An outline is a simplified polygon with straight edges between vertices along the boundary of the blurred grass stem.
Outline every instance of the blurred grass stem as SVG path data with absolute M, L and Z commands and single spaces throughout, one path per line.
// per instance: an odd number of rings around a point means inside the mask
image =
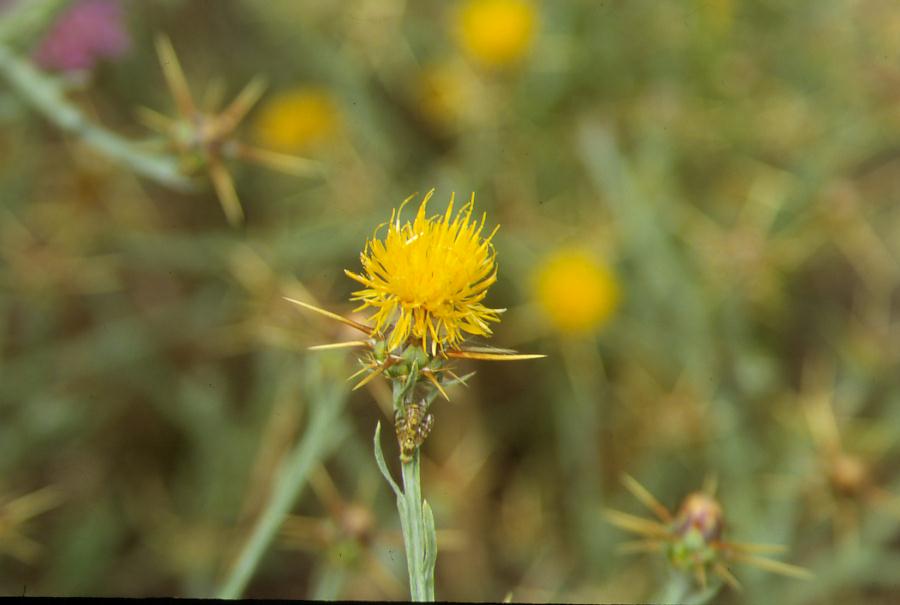
M 71 1 L 69 0 L 28 0 L 13 4 L 0 19 L 0 42 L 4 43 L 31 38 L 42 31 L 55 15 Z
M 76 106 L 66 99 L 60 82 L 36 69 L 26 60 L 18 56 L 0 42 L 0 77 L 5 80 L 20 98 L 60 129 L 79 138 L 84 144 L 138 174 L 173 189 L 184 191 L 192 188 L 192 182 L 182 174 L 178 163 L 174 158 L 146 151 L 124 138 L 89 121 Z
M 676 603 L 688 605 L 703 605 L 711 601 L 720 591 L 722 584 L 718 583 L 702 588 L 696 586 L 692 578 L 687 574 L 673 571 L 669 574 L 669 578 L 661 590 L 650 602 L 659 603 Z
M 312 469 L 334 450 L 348 433 L 347 424 L 338 421 L 347 397 L 337 387 L 319 394 L 319 400 L 315 405 L 309 424 L 303 436 L 286 461 L 280 472 L 265 508 L 227 577 L 216 594 L 218 599 L 239 599 L 266 551 L 277 534 L 305 484 Z
M 577 496 L 571 500 L 574 511 L 576 537 L 586 549 L 591 563 L 596 564 L 602 559 L 607 545 L 605 532 L 596 532 L 595 511 L 592 504 L 602 497 L 600 453 L 597 444 L 604 442 L 601 438 L 603 398 L 606 394 L 605 369 L 593 342 L 568 341 L 561 344 L 562 359 L 571 392 L 571 401 L 569 406 L 556 406 L 556 422 L 561 436 L 559 456 L 562 466 L 572 473 L 572 489 Z

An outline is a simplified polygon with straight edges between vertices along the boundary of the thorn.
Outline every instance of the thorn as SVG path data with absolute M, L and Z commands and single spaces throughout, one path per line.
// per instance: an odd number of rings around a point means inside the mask
M 664 505 L 657 500 L 655 496 L 634 478 L 628 474 L 624 474 L 622 478 L 622 482 L 628 491 L 645 506 L 650 510 L 663 522 L 668 523 L 672 523 L 672 515 Z
M 739 592 L 742 590 L 741 584 L 733 574 L 720 562 L 716 562 L 713 566 L 714 572 L 733 589 Z
M 669 529 L 664 525 L 658 522 L 611 509 L 605 509 L 603 514 L 607 521 L 616 526 L 624 530 L 629 531 L 650 537 L 668 538 L 670 534 Z
M 264 92 L 267 85 L 264 77 L 256 76 L 241 90 L 233 101 L 217 117 L 217 123 L 214 129 L 214 137 L 224 136 L 234 130 L 258 101 Z
M 156 36 L 156 49 L 167 85 L 176 105 L 178 111 L 184 118 L 192 118 L 197 112 L 185 76 L 175 51 L 169 38 L 162 33 Z
M 815 577 L 808 569 L 763 557 L 756 556 L 735 552 L 732 556 L 734 560 L 748 564 L 770 572 L 800 579 L 809 580 Z
M 369 370 L 373 370 L 377 368 L 377 364 L 372 364 L 365 366 L 356 372 L 355 372 L 345 380 L 349 381 L 347 382 L 351 381 L 360 375 L 364 373 Z
M 513 355 L 505 354 L 483 353 L 462 350 L 458 351 L 449 351 L 444 354 L 449 358 L 466 359 L 496 361 L 510 361 L 525 360 L 545 358 L 547 355 L 539 354 L 519 354 Z
M 450 401 L 450 399 L 446 392 L 434 375 L 430 370 L 426 370 L 422 373 L 430 383 L 436 387 L 436 388 L 446 401 Z
M 365 341 L 348 341 L 346 342 L 342 342 L 318 345 L 308 347 L 308 350 L 327 350 L 345 348 L 362 347 L 370 344 Z
M 177 127 L 177 121 L 161 113 L 146 107 L 140 106 L 135 109 L 135 114 L 138 121 L 151 130 L 169 136 L 173 135 Z
M 339 315 L 304 302 L 288 297 L 282 297 L 286 300 L 297 305 L 320 314 L 354 328 L 370 336 L 372 333 L 372 329 L 364 325 Z
M 215 158 L 210 158 L 208 166 L 209 174 L 218 198 L 228 221 L 233 226 L 239 225 L 243 222 L 244 214 L 232 178 L 221 161 Z
M 322 163 L 305 158 L 277 152 L 235 142 L 235 154 L 237 158 L 280 172 L 299 177 L 304 177 L 316 175 L 322 173 Z
M 356 391 L 370 382 L 384 371 L 393 365 L 393 362 L 389 359 L 388 359 L 375 369 L 367 376 L 353 387 L 352 390 Z

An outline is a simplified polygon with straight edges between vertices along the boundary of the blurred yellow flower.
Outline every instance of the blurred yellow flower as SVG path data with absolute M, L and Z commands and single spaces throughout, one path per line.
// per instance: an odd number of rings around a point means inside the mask
M 464 77 L 460 70 L 451 64 L 441 63 L 426 67 L 419 75 L 415 93 L 418 107 L 422 115 L 430 121 L 443 126 L 450 125 L 459 119 L 466 104 L 467 92 L 467 85 Z
M 537 13 L 533 4 L 527 0 L 468 0 L 459 11 L 457 21 L 457 31 L 460 43 L 464 49 L 472 58 L 485 67 L 496 68 L 507 66 L 521 59 L 531 48 L 537 24 Z
M 452 195 L 445 214 L 428 217 L 425 210 L 433 189 L 423 199 L 413 222 L 399 223 L 403 205 L 393 212 L 383 240 L 378 238 L 378 229 L 361 255 L 363 275 L 345 271 L 348 276 L 366 287 L 354 293 L 354 300 L 363 302 L 358 310 L 370 307 L 377 310 L 370 319 L 376 332 L 389 331 L 387 349 L 391 351 L 405 344 L 410 338 L 421 343 L 423 349 L 434 354 L 447 348 L 458 348 L 466 334 L 488 336 L 491 332 L 488 323 L 499 321 L 500 309 L 490 309 L 482 304 L 488 289 L 496 280 L 497 272 L 494 249 L 491 241 L 497 227 L 485 239 L 481 236 L 485 219 L 471 221 L 475 194 L 454 216 Z
M 619 286 L 613 273 L 592 255 L 580 249 L 571 248 L 558 250 L 545 260 L 536 272 L 534 282 L 535 295 L 540 308 L 555 328 L 566 335 L 578 335 L 590 333 L 603 325 L 618 305 L 619 297 Z
M 296 87 L 274 97 L 262 110 L 256 122 L 256 136 L 262 145 L 283 152 L 291 152 L 309 148 L 330 138 L 338 129 L 340 122 L 340 111 L 334 99 L 327 90 L 316 87 Z

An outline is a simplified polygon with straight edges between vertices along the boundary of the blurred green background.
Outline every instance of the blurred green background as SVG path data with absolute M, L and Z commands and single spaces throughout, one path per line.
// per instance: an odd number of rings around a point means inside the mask
M 371 233 L 410 193 L 437 189 L 431 209 L 441 212 L 450 194 L 476 193 L 476 208 L 501 228 L 495 240 L 501 273 L 486 303 L 508 309 L 490 344 L 549 355 L 540 361 L 461 364 L 478 375 L 434 406 L 435 429 L 423 448 L 423 492 L 434 508 L 438 531 L 437 595 L 440 599 L 638 603 L 656 598 L 670 574 L 663 555 L 621 555 L 617 546 L 633 537 L 604 521 L 605 507 L 649 516 L 619 482 L 623 472 L 634 476 L 671 510 L 714 476 L 730 540 L 785 544 L 778 559 L 808 568 L 816 577 L 806 582 L 734 564 L 743 592 L 721 591 L 717 603 L 873 603 L 900 600 L 900 456 L 900 341 L 898 337 L 900 220 L 900 8 L 894 0 L 620 0 L 455 2 L 386 0 L 124 0 L 102 26 L 82 17 L 61 34 L 58 21 L 79 2 L 34 2 L 51 7 L 24 19 L 13 1 L 0 11 L 0 436 L 0 593 L 53 595 L 214 596 L 226 580 L 295 445 L 319 437 L 310 472 L 278 536 L 262 557 L 244 593 L 248 597 L 406 599 L 405 557 L 393 497 L 373 463 L 372 435 L 377 420 L 390 425 L 390 396 L 382 380 L 351 394 L 352 352 L 306 352 L 308 346 L 342 338 L 336 327 L 281 300 L 290 295 L 347 315 L 359 253 Z M 153 43 L 160 32 L 171 38 L 195 98 L 209 109 L 230 99 L 257 74 L 267 78 L 268 90 L 236 131 L 241 141 L 318 161 L 317 174 L 297 176 L 228 161 L 247 220 L 231 228 L 202 169 L 190 191 L 142 175 L 50 116 L 71 110 L 144 152 L 175 158 L 139 120 L 136 107 L 175 114 Z M 40 58 L 48 36 L 69 36 L 54 53 L 75 53 L 82 38 L 97 41 L 118 26 L 128 42 L 85 68 Z M 12 80 L 22 64 L 64 92 L 43 109 Z M 396 444 L 386 430 L 385 450 L 397 473 Z

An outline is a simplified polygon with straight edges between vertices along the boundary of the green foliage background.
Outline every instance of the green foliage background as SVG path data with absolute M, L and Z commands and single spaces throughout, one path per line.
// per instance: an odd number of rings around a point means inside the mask
M 437 187 L 436 202 L 475 190 L 477 207 L 502 226 L 496 240 L 501 275 L 487 302 L 510 310 L 491 344 L 549 355 L 545 361 L 470 365 L 477 377 L 435 407 L 436 426 L 423 451 L 423 491 L 434 508 L 438 531 L 437 595 L 446 600 L 625 601 L 652 600 L 668 577 L 663 557 L 617 555 L 616 545 L 630 538 L 603 520 L 604 507 L 644 514 L 618 481 L 624 471 L 636 477 L 671 509 L 714 474 L 732 539 L 785 544 L 783 559 L 810 569 L 817 577 L 803 582 L 736 565 L 743 593 L 722 592 L 720 602 L 865 603 L 898 599 L 898 509 L 891 499 L 839 494 L 829 482 L 829 460 L 808 428 L 803 405 L 825 401 L 834 409 L 845 447 L 870 467 L 872 486 L 899 494 L 898 276 L 900 213 L 900 8 L 891 0 L 627 0 L 544 2 L 533 49 L 517 68 L 491 74 L 470 65 L 475 94 L 467 118 L 447 127 L 427 122 L 418 109 L 415 83 L 424 65 L 461 58 L 453 32 L 451 2 L 151 0 L 127 4 L 133 51 L 67 95 L 90 118 L 129 139 L 147 136 L 133 115 L 136 105 L 172 111 L 152 43 L 159 31 L 170 36 L 197 95 L 218 77 L 230 96 L 257 73 L 268 77 L 271 93 L 310 82 L 333 92 L 344 126 L 332 142 L 309 153 L 324 165 L 321 178 L 300 179 L 242 165 L 232 167 L 248 219 L 242 228 L 228 228 L 212 191 L 178 192 L 136 176 L 57 130 L 3 83 L 0 100 L 0 495 L 5 500 L 51 484 L 64 501 L 23 527 L 44 549 L 33 563 L 0 557 L 0 591 L 7 594 L 213 596 L 267 502 L 281 462 L 323 405 L 342 406 L 326 428 L 322 462 L 296 500 L 282 534 L 263 558 L 245 593 L 247 597 L 405 599 L 405 565 L 393 497 L 376 469 L 370 440 L 387 398 L 384 384 L 350 394 L 351 355 L 306 352 L 307 346 L 340 338 L 337 328 L 280 300 L 283 294 L 313 297 L 330 310 L 347 314 L 353 282 L 344 277 L 372 230 L 410 193 Z M 567 244 L 589 246 L 615 266 L 624 300 L 599 333 L 573 340 L 554 334 L 533 304 L 532 273 L 543 256 Z M 32 40 L 19 39 L 12 47 L 24 57 Z

